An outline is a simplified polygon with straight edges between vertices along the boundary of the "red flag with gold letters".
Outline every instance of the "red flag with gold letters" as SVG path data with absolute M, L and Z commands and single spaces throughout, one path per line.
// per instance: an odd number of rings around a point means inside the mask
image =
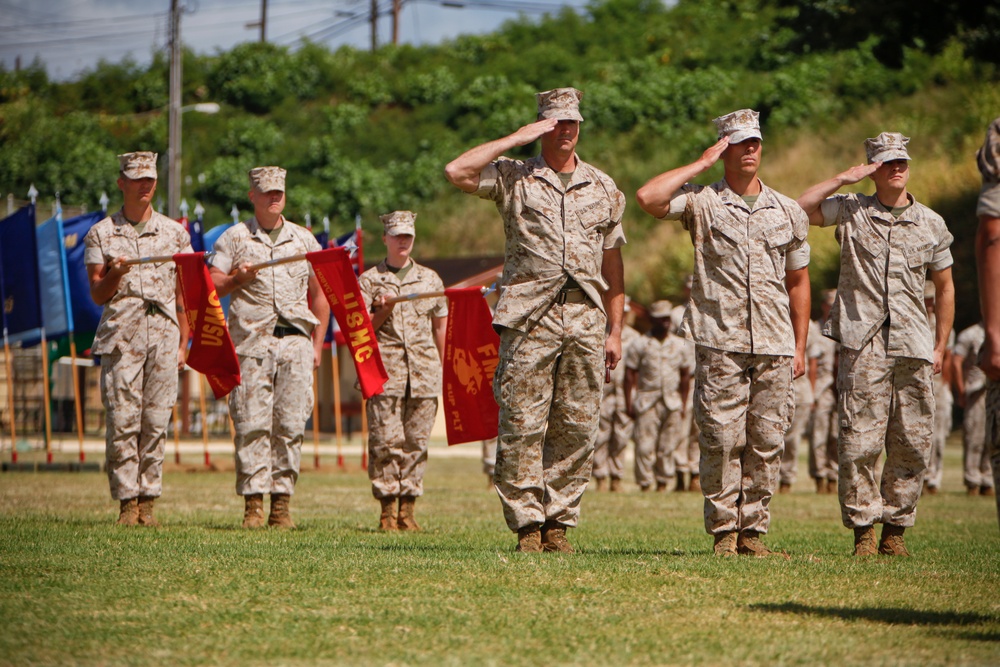
M 492 326 L 492 316 L 479 287 L 446 289 L 449 306 L 443 373 L 444 387 L 444 405 L 448 444 L 452 445 L 495 438 L 498 431 L 498 408 L 492 389 L 494 375 L 498 362 L 499 337 Z
M 362 395 L 366 399 L 381 393 L 388 376 L 384 368 L 369 315 L 362 298 L 360 288 L 347 250 L 338 247 L 315 252 L 307 253 L 306 257 L 312 265 L 320 285 L 330 304 L 332 312 L 343 334 L 356 368 Z
M 241 383 L 239 362 L 226 324 L 224 314 L 215 288 L 204 260 L 204 252 L 177 254 L 173 256 L 180 282 L 185 303 L 185 311 L 190 329 L 191 345 L 187 360 L 189 366 L 205 375 L 216 399 L 224 397 Z

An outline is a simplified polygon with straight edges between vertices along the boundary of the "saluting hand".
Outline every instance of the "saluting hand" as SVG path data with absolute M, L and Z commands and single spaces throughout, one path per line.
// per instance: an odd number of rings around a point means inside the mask
M 849 185 L 859 182 L 873 173 L 882 165 L 881 161 L 868 164 L 862 164 L 854 166 L 838 175 L 838 178 L 842 185 Z
M 558 119 L 549 119 L 542 120 L 523 126 L 510 136 L 515 141 L 517 146 L 524 146 L 536 140 L 543 135 L 555 129 L 558 124 Z
M 724 136 L 718 140 L 715 144 L 704 151 L 699 161 L 706 170 L 712 166 L 720 159 L 730 142 L 730 136 Z

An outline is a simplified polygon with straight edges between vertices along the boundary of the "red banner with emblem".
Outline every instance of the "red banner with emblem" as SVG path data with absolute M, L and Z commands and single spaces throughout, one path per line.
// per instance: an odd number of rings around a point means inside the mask
M 388 376 L 384 368 L 369 315 L 362 298 L 358 281 L 353 269 L 349 253 L 344 248 L 331 248 L 326 250 L 308 253 L 306 257 L 312 265 L 320 285 L 330 304 L 332 312 L 343 334 L 356 368 L 362 395 L 366 399 L 381 393 Z
M 191 345 L 187 360 L 189 366 L 205 375 L 216 399 L 224 397 L 241 383 L 239 362 L 227 328 L 223 311 L 215 288 L 204 260 L 204 252 L 177 254 L 173 255 L 185 303 L 185 311 L 190 329 Z
M 446 289 L 449 306 L 443 373 L 444 387 L 444 405 L 448 444 L 452 445 L 495 438 L 498 431 L 498 407 L 493 394 L 493 380 L 498 361 L 499 336 L 492 327 L 492 315 L 479 287 Z

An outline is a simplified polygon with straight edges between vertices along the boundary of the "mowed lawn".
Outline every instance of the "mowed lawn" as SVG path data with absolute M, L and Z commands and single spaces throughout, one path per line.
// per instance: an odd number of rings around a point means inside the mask
M 815 496 L 802 459 L 795 492 L 774 498 L 769 546 L 787 551 L 788 559 L 715 559 L 703 527 L 700 493 L 640 494 L 633 484 L 620 494 L 586 493 L 580 529 L 569 532 L 578 554 L 518 554 L 477 460 L 430 456 L 424 497 L 417 505 L 421 534 L 376 533 L 377 508 L 362 470 L 303 472 L 292 506 L 299 531 L 240 531 L 242 501 L 235 494 L 233 473 L 168 471 L 157 513 L 164 526 L 156 530 L 114 527 L 118 507 L 109 498 L 103 473 L 1 473 L 0 483 L 0 665 L 368 665 L 576 665 L 999 664 L 1000 658 L 1000 535 L 993 499 L 966 497 L 960 475 L 960 450 L 954 436 L 947 450 L 944 492 L 921 499 L 917 527 L 906 534 L 913 559 L 851 558 L 852 534 L 841 525 L 835 496 Z

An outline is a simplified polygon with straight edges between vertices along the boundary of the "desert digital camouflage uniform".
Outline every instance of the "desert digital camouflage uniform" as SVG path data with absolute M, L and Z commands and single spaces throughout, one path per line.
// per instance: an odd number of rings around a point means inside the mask
M 578 523 L 580 500 L 592 472 L 593 451 L 600 415 L 600 394 L 604 382 L 606 322 L 602 293 L 608 288 L 602 276 L 603 251 L 622 246 L 626 241 L 620 225 L 626 201 L 610 177 L 580 159 L 566 186 L 540 155 L 524 161 L 500 157 L 482 170 L 476 196 L 494 201 L 503 219 L 506 240 L 504 269 L 493 323 L 500 333 L 499 364 L 494 377 L 494 391 L 500 410 L 495 482 L 509 529 L 516 530 L 551 521 L 571 528 Z M 570 278 L 579 285 L 579 290 L 563 292 Z
M 793 381 L 794 407 L 790 426 L 785 435 L 779 475 L 779 482 L 782 487 L 794 485 L 797 479 L 798 449 L 810 423 L 815 396 L 809 370 L 811 360 L 818 360 L 822 353 L 822 348 L 817 344 L 817 339 L 822 337 L 821 332 L 815 329 L 814 323 L 810 322 L 806 352 L 806 373 Z
M 166 431 L 177 396 L 177 370 L 180 335 L 176 309 L 176 272 L 174 262 L 136 264 L 122 278 L 116 293 L 105 305 L 92 348 L 93 354 L 101 357 L 102 401 L 106 410 L 106 463 L 112 499 L 123 500 L 144 496 L 159 497 L 162 491 L 162 467 Z M 190 238 L 181 224 L 154 211 L 139 235 L 120 211 L 96 223 L 85 236 L 84 264 L 105 264 L 118 257 L 137 258 L 191 252 Z
M 694 391 L 688 391 L 683 412 L 678 425 L 678 444 L 674 451 L 675 468 L 678 475 L 689 474 L 693 477 L 699 475 L 699 463 L 700 455 L 698 427 L 694 419 L 693 409 Z M 671 312 L 671 326 L 674 333 L 680 336 L 682 323 L 687 304 L 674 306 Z M 691 360 L 690 370 L 693 378 L 695 371 L 696 345 L 691 341 L 683 338 L 686 348 L 687 358 Z
M 593 477 L 599 481 L 609 477 L 614 480 L 622 479 L 626 451 L 628 444 L 634 433 L 633 419 L 626 413 L 624 392 L 625 364 L 620 363 L 611 373 L 611 382 L 603 385 L 598 433 L 594 452 Z M 632 327 L 623 323 L 621 335 L 623 359 L 629 346 L 641 335 Z
M 624 365 L 630 370 L 636 371 L 636 392 L 633 402 L 636 447 L 635 474 L 637 484 L 643 489 L 649 488 L 654 482 L 659 486 L 668 486 L 675 475 L 674 449 L 677 448 L 684 400 L 680 392 L 681 374 L 690 370 L 695 361 L 689 354 L 687 341 L 669 332 L 661 342 L 651 335 L 642 336 L 630 346 L 624 360 Z
M 954 400 L 950 385 L 945 379 L 945 368 L 950 367 L 950 357 L 949 353 L 953 348 L 956 340 L 954 330 L 949 332 L 948 342 L 943 361 L 943 369 L 941 373 L 934 375 L 932 381 L 935 400 L 935 408 L 931 447 L 928 454 L 927 467 L 924 477 L 926 487 L 932 494 L 940 488 L 943 477 L 943 456 L 947 438 L 951 432 L 953 424 L 953 410 Z M 936 329 L 936 318 L 929 314 L 929 325 L 932 332 Z
M 841 268 L 837 295 L 823 334 L 841 342 L 838 377 L 840 422 L 839 469 L 839 495 L 844 525 L 856 529 L 880 522 L 906 528 L 913 525 L 932 436 L 934 408 L 932 379 L 934 335 L 929 326 L 923 298 L 927 270 L 939 271 L 951 266 L 951 235 L 941 217 L 909 196 L 911 204 L 897 219 L 872 195 L 848 194 L 831 196 L 822 203 L 823 226 L 837 225 L 836 236 L 841 246 Z M 879 490 L 874 467 L 884 447 L 887 454 Z
M 822 335 L 815 335 L 815 343 L 822 352 L 817 359 L 816 385 L 814 390 L 815 402 L 813 413 L 812 427 L 809 434 L 809 461 L 810 475 L 813 479 L 835 484 L 838 477 L 838 460 L 837 453 L 839 438 L 838 398 L 836 384 L 837 357 L 839 350 L 839 343 Z M 817 334 L 821 331 L 825 321 L 812 322 Z
M 978 364 L 979 352 L 985 341 L 985 330 L 981 322 L 968 327 L 959 334 L 954 349 L 954 354 L 962 358 L 961 367 L 964 383 L 965 403 L 963 421 L 963 480 L 967 489 L 992 489 L 994 484 L 991 464 L 985 438 L 987 377 Z
M 796 202 L 761 183 L 761 192 L 752 208 L 722 180 L 708 186 L 688 184 L 681 188 L 682 194 L 672 199 L 665 219 L 679 219 L 690 233 L 695 249 L 695 267 L 691 301 L 685 312 L 680 332 L 697 345 L 694 400 L 694 415 L 699 427 L 701 487 L 705 497 L 705 527 L 710 534 L 751 531 L 766 533 L 769 525 L 769 503 L 777 485 L 784 434 L 790 425 L 793 403 L 792 382 L 795 342 L 785 281 L 786 271 L 802 269 L 809 263 L 808 218 Z
M 433 426 L 442 384 L 442 367 L 433 332 L 433 318 L 443 318 L 448 316 L 447 298 L 440 297 L 395 303 L 392 312 L 376 332 L 380 353 L 389 377 L 381 393 L 368 399 L 367 407 L 370 430 L 368 471 L 374 497 L 379 499 L 422 495 L 428 440 Z M 443 291 L 443 283 L 436 272 L 411 260 L 411 265 L 402 282 L 384 261 L 364 272 L 358 280 L 367 307 L 382 296 L 390 298 L 407 294 Z
M 235 429 L 236 490 L 239 495 L 274 494 L 292 495 L 299 474 L 304 427 L 313 407 L 313 367 L 314 349 L 311 334 L 318 321 L 309 308 L 307 298 L 311 267 L 305 260 L 260 269 L 255 279 L 231 292 L 228 326 L 239 359 L 242 381 L 229 395 L 229 406 Z M 225 231 L 216 242 L 212 266 L 227 274 L 244 263 L 255 264 L 323 249 L 310 232 L 283 217 L 277 238 L 274 242 L 255 217 Z

